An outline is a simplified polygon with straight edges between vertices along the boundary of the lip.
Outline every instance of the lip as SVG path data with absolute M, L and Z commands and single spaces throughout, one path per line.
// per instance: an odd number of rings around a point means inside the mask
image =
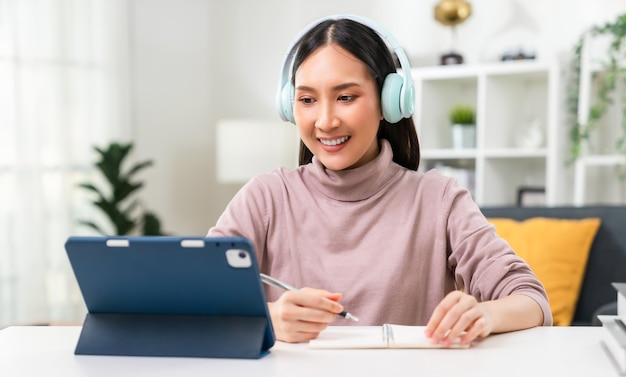
M 321 146 L 322 149 L 329 152 L 336 152 L 342 149 L 347 145 L 350 140 L 350 137 L 346 135 L 346 136 L 335 137 L 331 138 L 317 138 L 318 141 Z M 322 140 L 337 140 L 343 138 L 343 137 L 347 137 L 348 139 L 342 143 L 337 145 L 327 145 L 323 143 L 322 144 Z

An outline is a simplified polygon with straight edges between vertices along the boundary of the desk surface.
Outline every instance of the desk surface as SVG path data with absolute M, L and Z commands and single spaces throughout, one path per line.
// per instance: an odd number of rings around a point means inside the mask
M 545 327 L 504 334 L 493 335 L 475 344 L 471 349 L 461 350 L 419 349 L 408 350 L 394 349 L 368 350 L 310 350 L 306 344 L 290 344 L 277 342 L 270 354 L 259 360 L 86 356 L 77 356 L 73 353 L 81 328 L 74 326 L 25 326 L 0 329 L 0 368 L 2 376 L 141 376 L 192 376 L 205 375 L 218 376 L 358 376 L 457 376 L 618 376 L 617 372 L 600 343 L 602 327 Z

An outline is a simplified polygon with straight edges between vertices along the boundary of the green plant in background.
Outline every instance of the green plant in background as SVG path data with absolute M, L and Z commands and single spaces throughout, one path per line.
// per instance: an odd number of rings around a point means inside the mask
M 105 178 L 108 186 L 105 190 L 100 188 L 91 183 L 82 183 L 78 186 L 95 194 L 94 205 L 104 212 L 112 224 L 115 230 L 115 235 L 127 235 L 133 233 L 139 233 L 145 235 L 163 235 L 158 217 L 153 213 L 142 209 L 138 200 L 132 196 L 138 190 L 143 187 L 143 183 L 132 180 L 136 174 L 143 169 L 154 164 L 151 160 L 135 163 L 126 171 L 122 171 L 122 166 L 133 147 L 133 143 L 121 144 L 113 142 L 105 149 L 94 147 L 100 158 L 95 165 Z M 106 234 L 102 227 L 91 221 L 81 219 L 79 223 L 87 226 L 106 236 Z
M 601 26 L 595 26 L 583 33 L 575 45 L 571 65 L 570 79 L 568 83 L 568 93 L 567 97 L 568 113 L 570 120 L 570 149 L 571 163 L 581 155 L 583 144 L 589 143 L 591 134 L 600 127 L 600 122 L 607 110 L 615 101 L 614 95 L 618 78 L 620 77 L 626 88 L 626 68 L 620 66 L 620 61 L 626 61 L 626 14 L 618 16 L 613 22 L 608 22 Z M 598 77 L 599 83 L 597 98 L 590 108 L 588 119 L 582 125 L 578 120 L 579 85 L 580 81 L 581 57 L 584 45 L 585 36 L 588 32 L 592 38 L 602 35 L 608 35 L 611 39 L 606 58 L 602 63 L 604 75 Z M 626 155 L 626 89 L 625 89 L 621 99 L 622 120 L 621 124 L 622 134 L 616 141 L 615 146 L 617 152 Z
M 460 104 L 462 105 L 457 105 L 451 108 L 449 113 L 449 117 L 451 124 L 470 125 L 475 125 L 475 113 L 474 108 L 468 105 L 464 105 Z

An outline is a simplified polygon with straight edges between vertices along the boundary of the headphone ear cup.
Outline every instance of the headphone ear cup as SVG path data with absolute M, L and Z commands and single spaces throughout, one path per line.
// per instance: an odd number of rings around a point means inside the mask
M 381 96 L 381 106 L 384 119 L 390 123 L 396 123 L 402 119 L 403 115 L 401 106 L 402 100 L 401 95 L 403 83 L 402 77 L 396 73 L 391 73 L 386 76 L 383 84 Z
M 414 111 L 415 105 L 415 87 L 411 79 L 406 82 L 403 81 L 403 85 L 400 96 L 402 117 L 406 118 L 411 117 Z
M 294 99 L 295 95 L 293 85 L 288 81 L 283 87 L 281 91 L 281 106 L 280 110 L 281 116 L 283 120 L 288 121 L 295 124 L 295 120 L 293 114 L 293 109 Z

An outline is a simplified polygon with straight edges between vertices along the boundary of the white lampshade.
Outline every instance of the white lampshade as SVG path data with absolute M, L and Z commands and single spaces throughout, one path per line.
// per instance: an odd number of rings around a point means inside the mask
M 299 139 L 296 125 L 279 121 L 270 121 L 251 119 L 224 119 L 217 122 L 216 154 L 217 166 L 217 180 L 221 183 L 244 183 L 256 175 L 268 172 L 278 167 L 297 168 Z

